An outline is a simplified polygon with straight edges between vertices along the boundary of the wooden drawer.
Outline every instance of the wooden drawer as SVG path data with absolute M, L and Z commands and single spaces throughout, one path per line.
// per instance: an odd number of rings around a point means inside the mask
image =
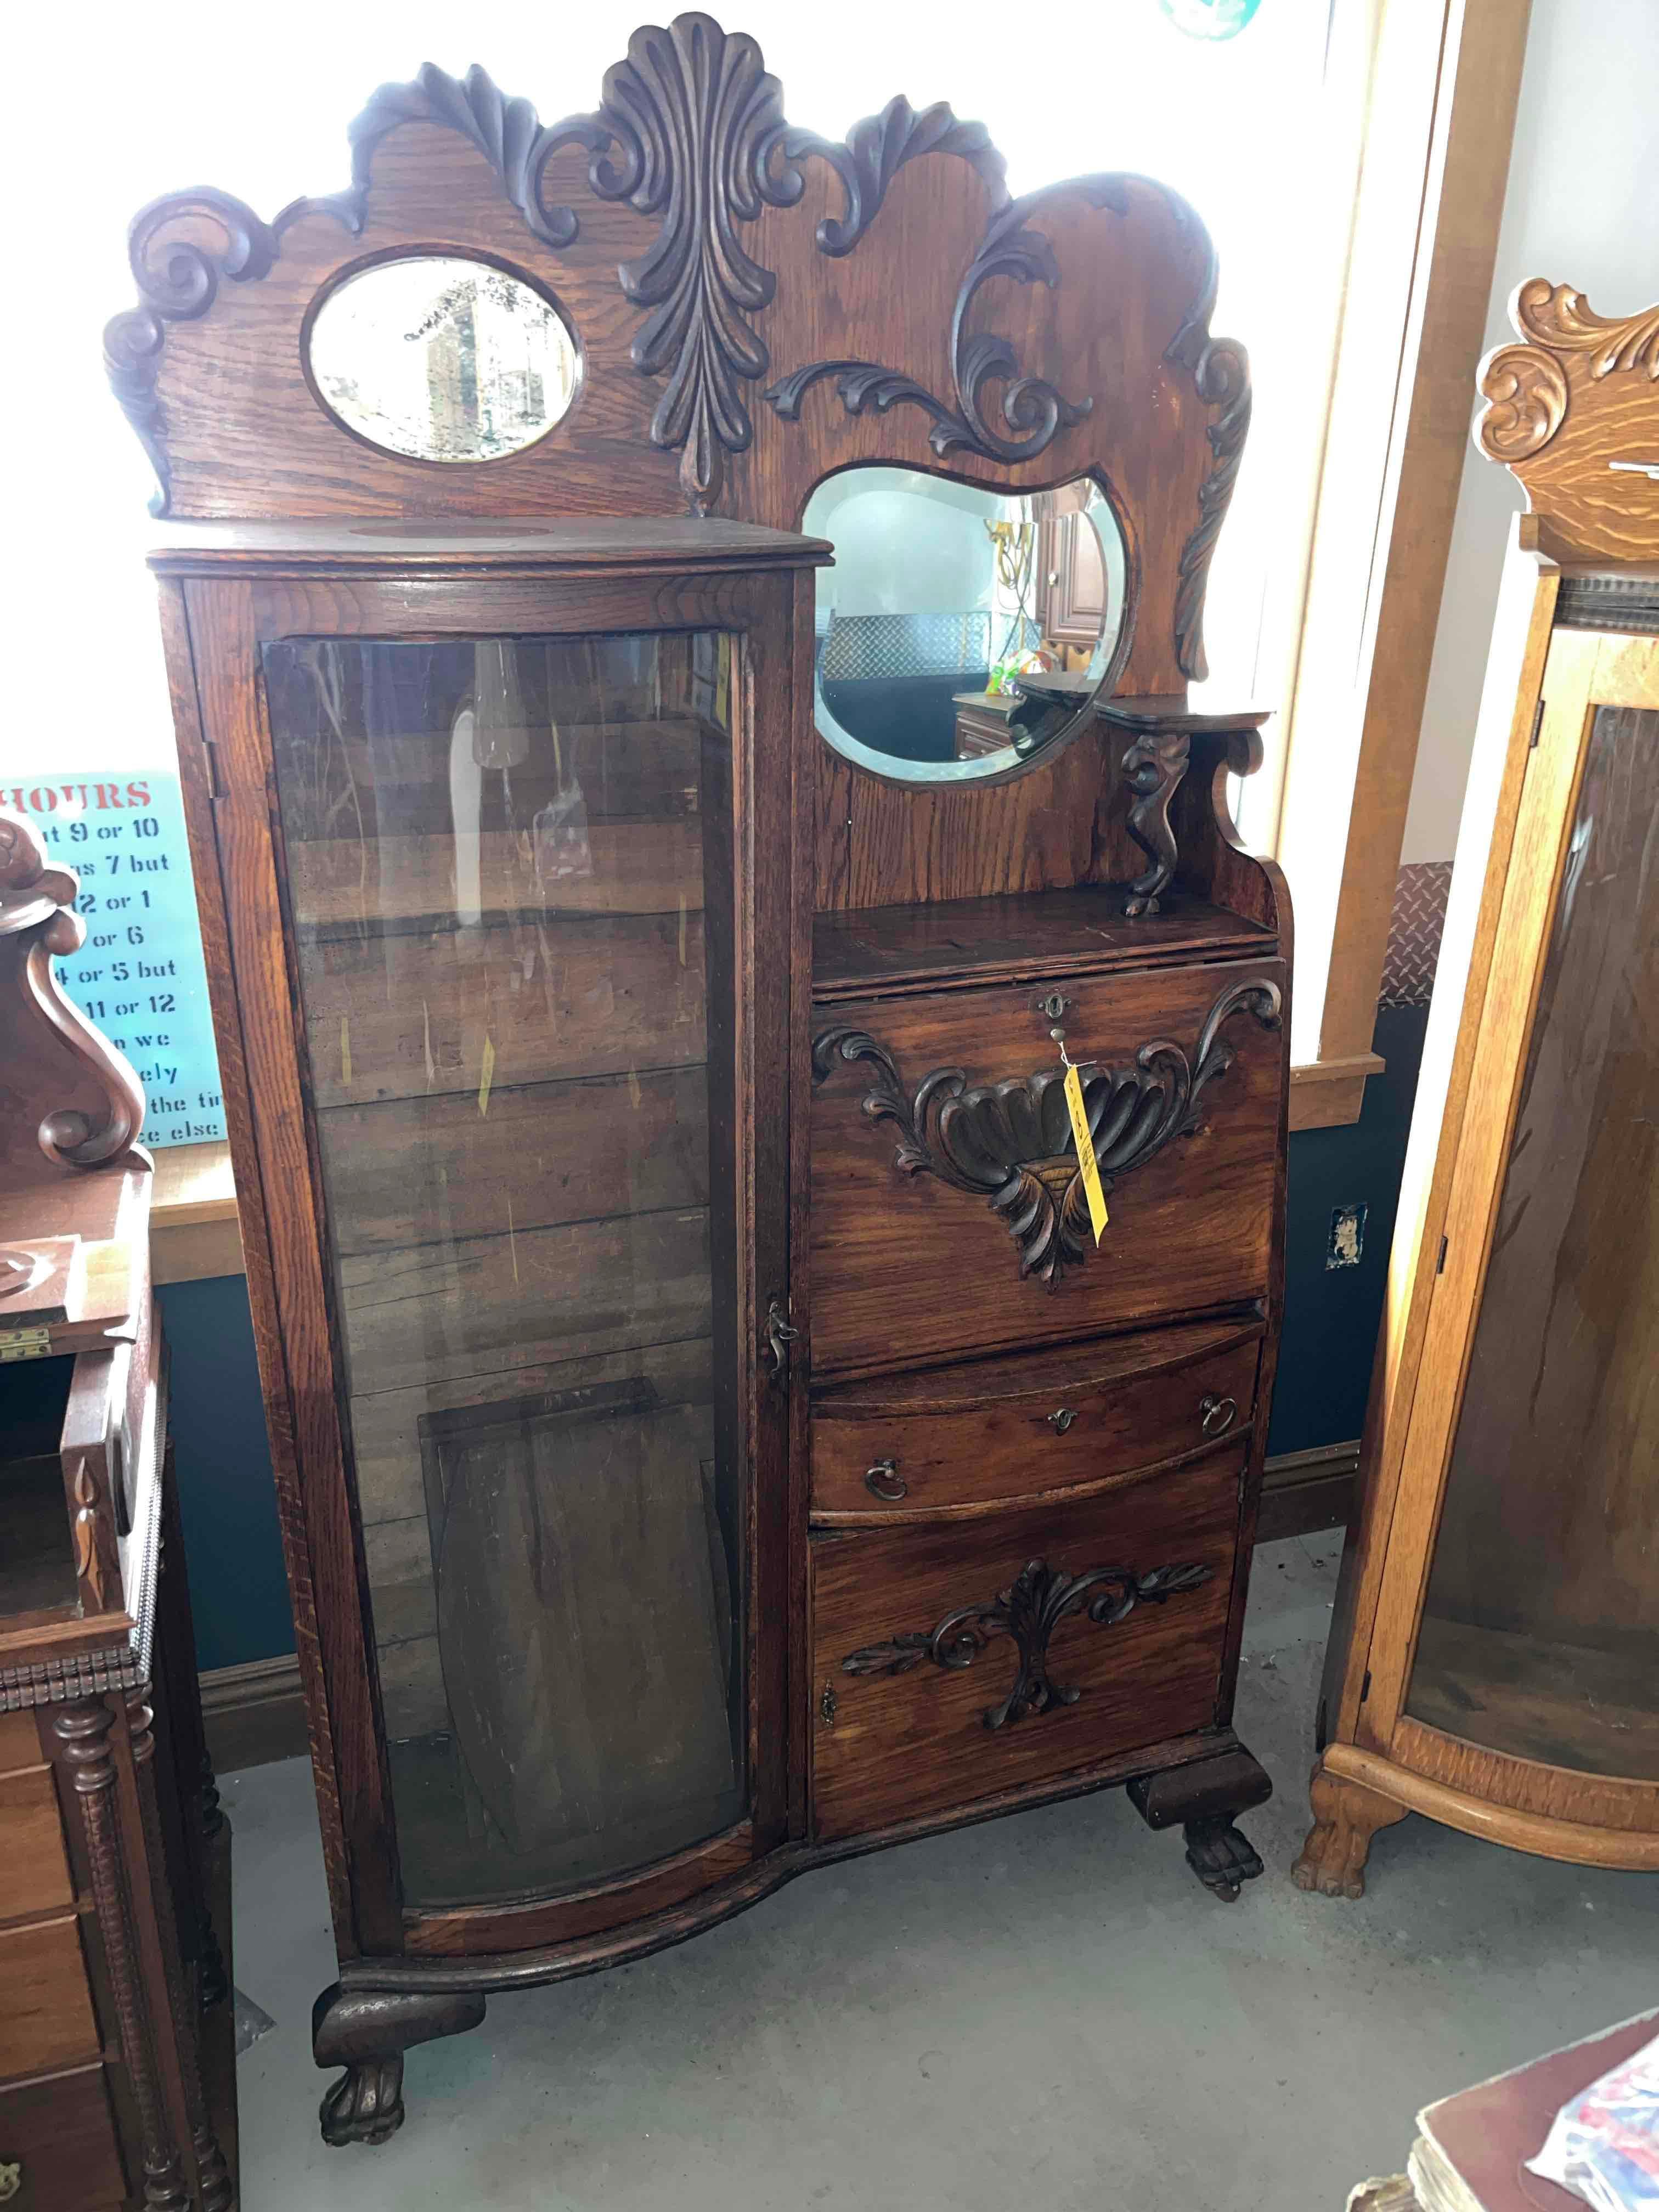
M 866 1832 L 1037 1781 L 1211 1724 L 1215 1714 L 1236 1548 L 1243 1451 L 1236 1447 L 1197 1462 L 1158 1482 L 1067 1505 L 811 1540 L 813 1782 L 815 1832 L 824 1838 Z M 1126 1584 L 1087 1579 L 1109 1569 L 1139 1579 L 1188 1567 L 1203 1577 L 1159 1599 L 1150 1593 L 1116 1620 L 1091 1618 L 1091 1602 L 1111 1613 Z M 1007 1700 L 1024 1682 L 1034 1709 L 1008 1711 Z M 1087 1583 L 1070 1606 L 1054 1577 Z
M 19 2168 L 17 2191 L 7 2201 L 9 2212 L 81 2212 L 122 2203 L 127 2192 L 103 2068 L 94 2067 L 24 2083 L 0 2091 L 0 2172 L 13 2165 Z
M 72 1904 L 74 1893 L 68 1865 L 52 1768 L 43 1764 L 0 1777 L 0 1862 L 6 1868 L 3 1910 L 7 1918 L 19 1918 Z
M 854 1386 L 816 1402 L 811 1415 L 811 1501 L 815 1519 L 913 1519 L 941 1510 L 970 1511 L 1078 1489 L 1190 1453 L 1241 1429 L 1252 1417 L 1260 1346 L 1259 1327 L 1243 1337 L 1236 1322 L 1157 1332 L 1010 1361 L 990 1361 Z
M 815 1014 L 811 1152 L 811 1368 L 814 1377 L 881 1371 L 1085 1336 L 1255 1299 L 1267 1290 L 1279 1191 L 1285 1036 L 1255 1015 L 1277 1005 L 1286 975 L 1280 961 L 1167 968 L 1065 984 L 1063 1024 L 1072 1058 L 1097 1064 L 1085 1073 L 1097 1149 L 1109 1179 L 1109 1223 L 1099 1248 L 1067 1204 L 1076 1164 L 1049 1018 L 1031 984 L 935 992 L 837 1005 Z M 1190 1124 L 1153 1147 L 1148 1134 Z
M 0 2081 L 40 2073 L 98 2056 L 100 2045 L 76 1917 L 70 1915 L 0 1931 Z

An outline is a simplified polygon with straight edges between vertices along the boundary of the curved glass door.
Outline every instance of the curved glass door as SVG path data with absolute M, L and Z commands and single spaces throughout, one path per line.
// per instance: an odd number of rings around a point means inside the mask
M 413 1905 L 498 1901 L 587 1884 L 660 1859 L 743 1817 L 745 1469 L 715 1315 L 732 1311 L 731 639 L 699 633 L 432 641 L 281 640 L 264 652 L 286 869 L 405 1899 Z
M 1603 705 L 1595 713 L 1498 1208 L 1406 1707 L 1412 1717 L 1496 1751 L 1597 1775 L 1659 1781 L 1659 712 Z

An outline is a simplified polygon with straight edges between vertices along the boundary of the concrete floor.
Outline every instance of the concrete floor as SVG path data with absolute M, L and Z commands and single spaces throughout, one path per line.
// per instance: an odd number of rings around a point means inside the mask
M 324 2148 L 307 2030 L 312 1997 L 334 1974 L 307 1764 L 297 1760 L 228 1778 L 222 1786 L 235 1825 L 236 1979 L 278 2022 L 240 2062 L 245 2212 L 479 2207 L 564 2212 L 996 2212 L 1039 2203 L 1048 2212 L 1336 2212 L 1356 2179 L 1401 2166 L 1421 2104 L 1659 2002 L 1659 1892 L 1651 1876 L 1591 1872 L 1528 1858 L 1413 1819 L 1378 1836 L 1365 1899 L 1334 1903 L 1298 1893 L 1287 1873 L 1305 1828 L 1311 1723 L 1339 1547 L 1335 1537 L 1289 1540 L 1258 1553 L 1239 1699 L 1239 1732 L 1273 1774 L 1276 1798 L 1244 1821 L 1268 1869 L 1231 1907 L 1212 1901 L 1185 1869 L 1178 1835 L 1152 1835 L 1118 1791 L 1041 1809 L 806 1875 L 734 1921 L 666 1954 L 591 1979 L 493 2001 L 483 2028 L 409 2054 L 406 2126 L 384 2148 Z

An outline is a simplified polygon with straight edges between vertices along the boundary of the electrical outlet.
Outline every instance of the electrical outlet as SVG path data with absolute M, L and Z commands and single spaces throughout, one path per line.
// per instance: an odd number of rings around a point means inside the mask
M 1368 1206 L 1364 1202 L 1337 1207 L 1332 1214 L 1326 1266 L 1327 1271 L 1358 1265 L 1362 1255 Z

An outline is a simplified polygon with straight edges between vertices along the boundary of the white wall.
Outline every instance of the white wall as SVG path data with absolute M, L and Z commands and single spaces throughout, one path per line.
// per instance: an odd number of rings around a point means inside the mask
M 1488 348 L 1512 337 L 1506 306 L 1516 285 L 1536 276 L 1574 285 L 1601 315 L 1625 315 L 1659 300 L 1659 0 L 1534 0 L 1485 342 Z M 1522 505 L 1519 484 L 1470 445 L 1466 456 L 1402 853 L 1404 864 L 1449 859 L 1455 844 L 1510 519 Z

